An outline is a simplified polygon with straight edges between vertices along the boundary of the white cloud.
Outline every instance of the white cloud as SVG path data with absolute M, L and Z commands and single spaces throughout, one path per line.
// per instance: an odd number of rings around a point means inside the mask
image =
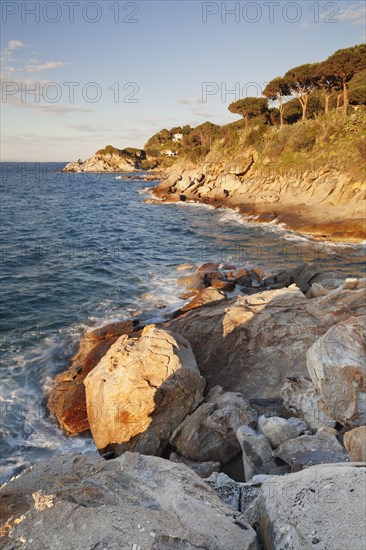
M 13 50 L 27 47 L 26 44 L 19 40 L 12 40 L 8 41 L 8 48 L 9 50 Z
M 30 73 L 34 73 L 45 70 L 50 70 L 64 67 L 66 65 L 70 63 L 68 62 L 53 61 L 49 61 L 42 64 L 30 64 L 26 66 L 26 70 Z
M 366 6 L 364 5 L 362 6 L 358 5 L 353 5 L 348 8 L 341 10 L 338 17 L 342 20 L 347 21 L 353 24 L 365 24 L 366 16 Z
M 179 99 L 178 102 L 179 104 L 188 105 L 199 105 L 203 104 L 203 102 L 202 98 L 196 97 L 197 98 L 189 99 Z

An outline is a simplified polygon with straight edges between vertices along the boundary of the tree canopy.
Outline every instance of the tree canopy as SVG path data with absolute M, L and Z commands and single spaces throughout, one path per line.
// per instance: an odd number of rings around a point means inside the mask
M 241 115 L 247 123 L 251 119 L 255 118 L 261 115 L 266 115 L 268 112 L 268 100 L 264 98 L 252 97 L 248 97 L 237 101 L 230 104 L 228 108 L 230 112 Z

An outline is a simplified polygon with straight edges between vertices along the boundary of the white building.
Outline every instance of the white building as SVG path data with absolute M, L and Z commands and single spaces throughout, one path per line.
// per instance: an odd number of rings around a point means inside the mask
M 173 135 L 173 142 L 178 142 L 182 140 L 183 138 L 183 134 L 181 133 L 177 133 Z
M 170 157 L 177 156 L 175 152 L 171 150 L 162 150 L 161 153 L 161 155 L 170 156 Z

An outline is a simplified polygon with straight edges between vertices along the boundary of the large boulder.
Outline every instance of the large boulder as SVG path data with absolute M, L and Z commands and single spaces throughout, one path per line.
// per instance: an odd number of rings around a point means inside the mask
M 165 325 L 190 340 L 200 371 L 206 378 L 210 387 L 218 385 L 229 391 L 240 391 L 246 398 L 280 398 L 280 388 L 286 377 L 301 376 L 307 375 L 306 352 L 319 337 L 340 321 L 349 319 L 353 315 L 360 315 L 365 302 L 364 290 L 346 290 L 342 288 L 330 294 L 309 300 L 295 285 L 284 289 L 264 291 L 250 296 L 239 296 L 192 311 Z
M 177 427 L 170 440 L 171 444 L 177 448 L 178 452 L 186 457 L 199 462 L 208 461 L 217 461 L 224 465 L 240 451 L 240 446 L 235 434 L 236 430 L 243 424 L 255 426 L 257 419 L 257 413 L 240 393 L 224 392 L 221 387 L 212 388 L 206 397 L 205 403 L 202 404 Z
M 70 454 L 54 458 L 31 469 L 2 488 L 2 498 L 8 505 L 4 518 L 2 546 L 3 550 L 92 550 L 96 549 L 193 550 L 197 548 L 251 550 L 257 550 L 256 534 L 242 515 L 223 503 L 215 493 L 190 468 L 157 457 L 147 456 L 127 452 L 121 457 L 107 462 L 100 458 Z
M 56 377 L 54 385 L 49 396 L 47 406 L 51 414 L 55 416 L 60 426 L 70 435 L 75 435 L 90 429 L 87 414 L 84 381 L 86 377 L 99 362 L 111 346 L 121 335 L 128 334 L 141 329 L 138 320 L 112 323 L 89 332 L 82 338 L 77 353 L 73 358 L 69 369 L 61 373 Z
M 354 317 L 340 323 L 333 327 L 310 348 L 307 354 L 307 365 L 309 373 L 323 400 L 326 404 L 333 418 L 345 426 L 356 427 L 366 424 L 366 317 Z
M 314 435 L 305 435 L 294 439 L 290 439 L 281 444 L 273 453 L 273 456 L 279 458 L 291 466 L 293 472 L 299 471 L 304 468 L 318 464 L 329 463 L 346 462 L 350 460 L 348 453 L 335 436 L 326 432 L 321 432 Z
M 141 336 L 137 338 L 120 337 L 85 380 L 87 406 L 88 416 L 92 434 L 97 447 L 103 453 L 111 452 L 117 454 L 130 450 L 151 454 L 160 455 L 164 450 L 174 430 L 190 412 L 194 411 L 202 401 L 205 384 L 204 378 L 200 376 L 194 355 L 186 339 L 169 331 L 163 330 L 151 325 L 144 328 Z
M 360 550 L 366 548 L 366 535 L 364 519 L 365 502 L 366 468 L 349 463 L 314 466 L 303 471 L 285 476 L 275 476 L 262 483 L 260 493 L 255 502 L 256 506 L 258 531 L 260 542 L 265 549 L 338 550 L 345 549 Z

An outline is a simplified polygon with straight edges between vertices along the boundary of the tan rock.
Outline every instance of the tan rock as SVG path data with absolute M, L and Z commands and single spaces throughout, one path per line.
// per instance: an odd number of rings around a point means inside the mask
M 200 371 L 206 378 L 211 388 L 217 384 L 229 391 L 240 391 L 246 398 L 279 398 L 281 387 L 286 377 L 304 376 L 308 374 L 306 364 L 306 352 L 329 328 L 342 320 L 347 320 L 354 314 L 360 315 L 365 307 L 365 295 L 363 290 L 347 290 L 339 289 L 333 293 L 310 300 L 295 286 L 282 289 L 265 291 L 249 296 L 239 296 L 213 304 L 206 308 L 200 308 L 164 325 L 190 340 Z
M 92 371 L 114 342 L 123 334 L 129 334 L 142 328 L 137 320 L 113 323 L 87 333 L 80 342 L 78 353 L 73 357 L 70 368 L 57 376 L 53 387 L 48 398 L 47 408 L 56 418 L 61 427 L 70 435 L 74 435 L 90 429 L 87 416 L 84 380 L 88 373 Z
M 208 304 L 226 299 L 226 295 L 223 291 L 208 287 L 194 296 L 194 297 L 191 301 L 180 308 L 180 309 L 173 313 L 172 318 L 176 318 L 182 315 L 187 312 L 198 308 Z
M 161 454 L 175 429 L 189 413 L 196 409 L 203 399 L 205 380 L 200 376 L 194 355 L 189 344 L 184 338 L 169 331 L 163 330 L 151 325 L 145 328 L 140 338 L 130 338 L 123 336 L 117 340 L 97 366 L 85 379 L 87 408 L 90 427 L 97 448 L 104 452 L 122 453 L 127 450 L 134 450 L 148 454 Z
M 345 446 L 348 451 L 352 461 L 357 462 L 366 462 L 366 424 L 357 428 L 355 428 L 345 433 L 343 442 Z

